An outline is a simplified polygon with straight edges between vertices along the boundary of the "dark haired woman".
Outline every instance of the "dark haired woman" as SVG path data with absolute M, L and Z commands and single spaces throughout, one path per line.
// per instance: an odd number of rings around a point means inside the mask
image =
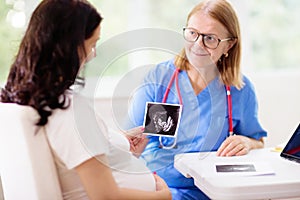
M 164 181 L 152 173 L 129 152 L 129 143 L 119 134 L 109 134 L 102 120 L 95 116 L 90 103 L 87 99 L 69 90 L 74 83 L 79 72 L 87 61 L 95 56 L 95 47 L 100 35 L 100 25 L 102 18 L 93 6 L 84 0 L 43 0 L 34 11 L 14 62 L 11 68 L 6 85 L 1 91 L 1 102 L 18 104 L 33 107 L 40 116 L 39 122 L 34 122 L 37 126 L 45 128 L 50 145 L 54 153 L 54 157 L 57 167 L 64 199 L 170 199 L 171 195 Z M 122 148 L 118 148 L 112 142 L 117 139 L 117 144 L 121 144 Z

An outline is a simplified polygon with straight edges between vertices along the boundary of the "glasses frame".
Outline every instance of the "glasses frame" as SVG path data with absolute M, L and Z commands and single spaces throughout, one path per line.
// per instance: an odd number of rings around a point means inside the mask
M 201 34 L 202 38 L 202 44 L 207 48 L 211 49 L 215 49 L 219 46 L 220 42 L 229 41 L 237 38 L 233 37 L 222 39 L 218 38 L 215 34 L 204 34 L 199 32 L 195 29 L 194 28 L 184 27 L 183 30 L 183 36 L 186 41 L 191 42 L 196 42 L 199 38 Z M 209 47 L 205 44 L 205 40 L 203 39 L 207 36 L 212 36 L 216 37 L 218 42 L 216 46 L 217 47 L 211 48 L 213 47 Z M 189 29 L 187 30 L 193 30 L 196 34 L 197 32 L 197 36 L 194 41 L 192 40 L 187 40 L 185 36 L 185 30 Z

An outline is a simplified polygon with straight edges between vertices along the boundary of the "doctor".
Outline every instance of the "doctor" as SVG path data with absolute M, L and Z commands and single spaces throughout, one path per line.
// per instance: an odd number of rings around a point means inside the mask
M 194 7 L 188 16 L 186 25 L 183 29 L 183 36 L 185 40 L 185 45 L 181 53 L 172 59 L 157 65 L 147 74 L 141 87 L 135 92 L 128 115 L 127 128 L 143 125 L 145 106 L 146 102 L 164 102 L 174 104 L 182 104 L 183 108 L 179 130 L 176 138 L 168 138 L 153 136 L 140 140 L 132 138 L 132 149 L 137 154 L 142 153 L 141 158 L 145 160 L 149 168 L 154 171 L 166 181 L 172 192 L 173 199 L 203 199 L 207 198 L 194 184 L 192 179 L 185 178 L 173 166 L 175 154 L 187 152 L 216 151 L 218 156 L 238 156 L 246 154 L 252 149 L 264 147 L 263 138 L 268 134 L 261 126 L 257 117 L 257 100 L 253 86 L 248 78 L 241 74 L 240 66 L 241 54 L 241 39 L 239 23 L 235 11 L 229 2 L 225 0 L 205 0 Z

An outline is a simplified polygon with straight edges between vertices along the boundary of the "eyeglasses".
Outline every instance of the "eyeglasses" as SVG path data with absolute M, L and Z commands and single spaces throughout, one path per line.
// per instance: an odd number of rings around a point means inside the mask
M 196 29 L 192 28 L 183 28 L 183 36 L 186 41 L 191 42 L 196 42 L 200 36 L 201 34 L 202 38 L 202 42 L 204 46 L 210 49 L 216 49 L 219 45 L 220 42 L 227 41 L 235 39 L 236 38 L 231 38 L 219 39 L 216 35 L 212 34 L 205 34 L 199 33 Z

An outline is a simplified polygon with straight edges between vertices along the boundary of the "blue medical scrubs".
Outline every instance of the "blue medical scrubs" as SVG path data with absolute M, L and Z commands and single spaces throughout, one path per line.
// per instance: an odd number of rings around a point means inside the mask
M 148 167 L 164 179 L 172 191 L 173 199 L 208 199 L 195 185 L 192 178 L 186 178 L 177 171 L 174 167 L 174 155 L 185 152 L 216 151 L 221 144 L 226 139 L 229 130 L 226 91 L 224 85 L 216 78 L 199 94 L 195 95 L 194 91 L 185 70 L 181 70 L 178 77 L 180 92 L 183 103 L 183 108 L 179 127 L 177 135 L 177 144 L 175 149 L 165 149 L 159 148 L 160 145 L 158 136 L 149 136 L 149 142 L 141 157 L 146 161 Z M 162 102 L 163 97 L 175 68 L 173 59 L 155 66 L 146 76 L 143 83 L 133 96 L 132 103 L 129 110 L 126 128 L 131 128 L 143 125 L 146 102 Z M 257 139 L 267 136 L 266 131 L 262 128 L 257 118 L 257 100 L 253 86 L 249 80 L 244 75 L 243 80 L 245 84 L 243 88 L 239 90 L 235 87 L 231 87 L 233 121 L 234 133 Z M 179 104 L 179 100 L 174 81 L 167 99 L 167 103 Z M 174 138 L 162 138 L 163 145 L 169 146 L 174 142 Z

